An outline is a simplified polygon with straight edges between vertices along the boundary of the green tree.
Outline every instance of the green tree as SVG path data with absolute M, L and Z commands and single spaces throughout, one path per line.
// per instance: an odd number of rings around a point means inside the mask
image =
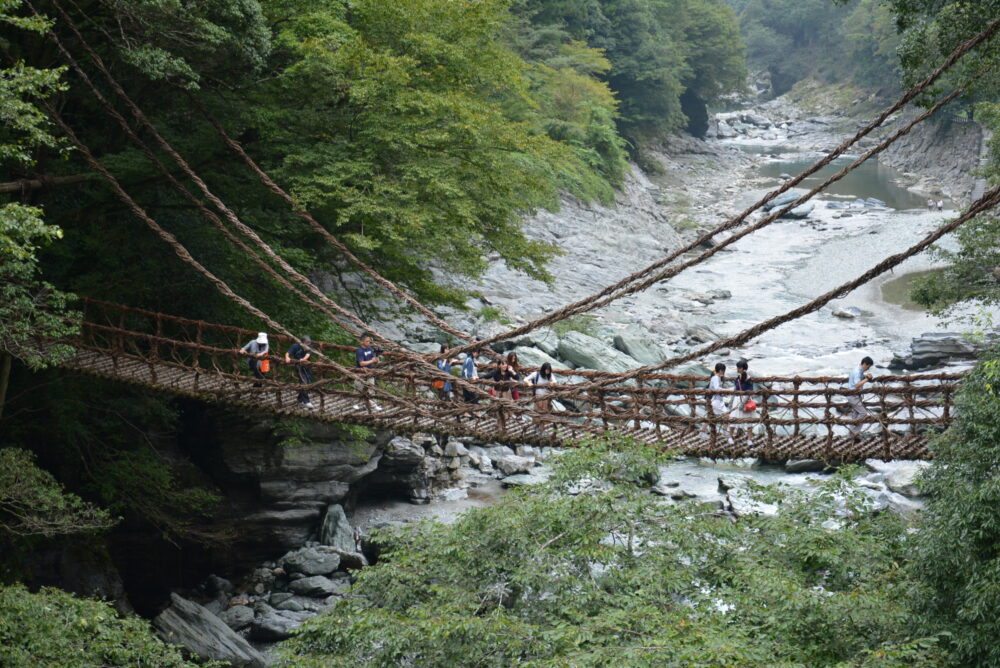
M 19 537 L 51 537 L 103 530 L 113 526 L 115 521 L 107 512 L 83 501 L 75 495 L 66 493 L 52 475 L 36 466 L 32 453 L 16 448 L 0 448 L 0 529 Z
M 42 209 L 15 202 L 0 202 L 0 417 L 5 404 L 13 358 L 17 358 L 36 369 L 59 362 L 72 352 L 67 346 L 49 343 L 73 332 L 75 328 L 66 321 L 74 315 L 66 310 L 68 297 L 40 279 L 37 254 L 41 247 L 62 236 L 61 228 L 44 222 Z M 59 69 L 36 69 L 19 62 L 0 71 L 0 165 L 26 167 L 33 165 L 38 150 L 44 148 L 62 150 L 62 144 L 51 132 L 50 123 L 36 103 L 65 89 Z M 0 5 L 0 23 L 17 31 L 42 32 L 48 27 L 43 20 L 22 18 L 15 13 L 21 3 L 17 0 L 1 0 Z
M 926 628 L 932 632 L 946 631 L 954 666 L 1000 666 L 1000 649 L 995 640 L 1000 629 L 996 611 L 1000 605 L 1000 521 L 995 510 L 1000 500 L 1000 479 L 997 474 L 997 464 L 1000 453 L 1000 357 L 995 351 L 964 377 L 962 388 L 956 397 L 957 419 L 950 429 L 932 442 L 934 461 L 920 484 L 929 498 L 920 525 L 919 539 L 914 544 L 913 571 L 915 580 L 921 584 L 914 597 Z

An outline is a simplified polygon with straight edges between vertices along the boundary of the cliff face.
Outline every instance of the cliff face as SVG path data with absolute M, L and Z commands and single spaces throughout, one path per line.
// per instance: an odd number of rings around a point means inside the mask
M 969 202 L 976 183 L 976 176 L 972 173 L 978 164 L 984 132 L 978 123 L 954 118 L 948 118 L 936 122 L 929 119 L 918 125 L 908 134 L 897 141 L 880 156 L 880 161 L 899 170 L 920 177 L 914 189 L 932 195 L 940 193 L 961 203 Z M 900 118 L 896 125 L 903 125 L 919 113 L 910 107 Z

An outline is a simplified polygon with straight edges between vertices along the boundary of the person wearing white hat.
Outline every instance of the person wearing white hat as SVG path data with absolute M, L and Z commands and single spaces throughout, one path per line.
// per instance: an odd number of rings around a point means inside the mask
M 260 332 L 255 340 L 250 341 L 240 349 L 240 352 L 252 356 L 248 361 L 248 365 L 257 380 L 263 380 L 264 376 L 260 368 L 261 360 L 266 357 L 269 351 L 268 335 L 264 332 Z M 255 382 L 253 387 L 261 387 L 263 383 Z

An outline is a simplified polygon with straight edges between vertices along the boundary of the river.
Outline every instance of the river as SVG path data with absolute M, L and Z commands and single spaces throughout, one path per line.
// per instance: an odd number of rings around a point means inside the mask
M 891 254 L 907 248 L 956 213 L 947 200 L 943 211 L 928 211 L 925 199 L 895 184 L 900 174 L 871 160 L 814 198 L 815 207 L 807 219 L 784 219 L 742 239 L 695 269 L 673 278 L 671 286 L 696 291 L 725 288 L 733 297 L 711 305 L 711 324 L 720 335 L 732 335 L 768 317 L 788 311 L 853 278 Z M 876 359 L 876 366 L 886 365 L 895 350 L 907 348 L 911 338 L 923 332 L 946 329 L 942 321 L 899 298 L 899 290 L 889 291 L 893 301 L 886 300 L 882 286 L 907 274 L 926 271 L 937 265 L 927 253 L 909 259 L 892 272 L 832 302 L 829 306 L 768 332 L 741 351 L 757 374 L 844 374 L 866 354 Z M 758 171 L 763 187 L 741 193 L 737 204 L 746 206 L 783 181 L 781 174 L 798 174 L 822 156 L 796 152 L 776 153 L 774 148 L 755 146 L 762 154 Z M 809 189 L 850 161 L 844 157 L 805 181 L 802 185 Z M 876 198 L 886 203 L 886 207 L 829 208 L 844 206 L 858 199 Z M 833 311 L 842 306 L 856 306 L 863 314 L 854 320 L 835 317 Z M 952 248 L 955 242 L 946 236 L 942 244 Z

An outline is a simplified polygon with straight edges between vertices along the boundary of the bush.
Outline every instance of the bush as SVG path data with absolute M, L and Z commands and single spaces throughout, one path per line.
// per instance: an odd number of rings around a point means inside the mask
M 137 666 L 176 667 L 197 665 L 184 660 L 179 650 L 160 641 L 144 620 L 134 617 L 120 618 L 109 604 L 99 601 L 80 599 L 58 589 L 43 589 L 37 593 L 31 593 L 21 585 L 0 587 L 0 666 L 57 666 L 64 668 L 103 666 Z
M 892 514 L 877 515 L 846 477 L 832 477 L 816 495 L 780 490 L 767 493 L 782 509 L 777 517 L 747 517 L 735 523 L 712 507 L 670 502 L 648 493 L 649 472 L 663 460 L 651 448 L 624 438 L 593 441 L 558 458 L 553 478 L 543 487 L 510 493 L 495 506 L 471 511 L 451 525 L 428 523 L 379 537 L 390 545 L 379 564 L 360 573 L 353 597 L 308 623 L 284 649 L 293 665 L 572 666 L 899 666 L 930 665 L 939 657 L 935 638 L 912 639 L 900 566 L 908 542 L 900 519 Z

